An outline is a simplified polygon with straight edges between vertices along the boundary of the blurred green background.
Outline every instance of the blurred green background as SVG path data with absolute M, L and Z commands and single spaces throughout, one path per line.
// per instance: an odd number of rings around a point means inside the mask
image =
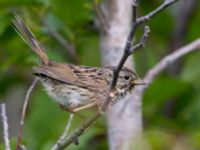
M 0 0 L 0 100 L 6 102 L 7 106 L 9 125 L 12 146 L 14 150 L 17 137 L 19 124 L 19 118 L 23 100 L 27 89 L 33 79 L 31 68 L 39 63 L 37 58 L 14 30 L 11 24 L 12 12 L 18 11 L 46 49 L 48 54 L 51 59 L 62 62 L 75 63 L 80 63 L 81 65 L 100 66 L 99 39 L 99 33 L 95 23 L 96 16 L 93 7 L 93 0 L 67 0 L 63 1 L 51 0 Z M 150 87 L 146 90 L 143 100 L 143 110 L 144 138 L 138 146 L 142 149 L 165 150 L 195 150 L 200 149 L 200 52 L 197 51 L 182 58 L 170 66 L 161 74 L 156 79 Z M 150 36 L 146 48 L 134 54 L 136 69 L 141 77 L 162 58 L 183 45 L 188 43 L 200 37 L 200 17 L 199 0 L 191 0 L 191 8 L 187 10 L 187 4 L 182 0 L 168 9 L 166 9 L 148 23 L 151 29 Z M 32 95 L 29 105 L 25 123 L 24 135 L 23 142 L 29 150 L 48 150 L 63 131 L 69 114 L 60 110 L 57 104 L 51 101 L 44 91 L 40 84 L 38 84 Z M 108 149 L 105 118 L 101 118 L 97 122 L 88 132 L 81 137 L 79 146 L 70 145 L 69 149 L 74 150 L 101 150 Z M 70 47 L 75 49 L 77 53 L 77 59 L 73 59 L 57 40 L 52 35 L 50 30 L 56 31 L 64 38 Z M 151 0 L 141 0 L 139 14 L 143 15 L 157 7 L 163 1 Z M 86 111 L 76 116 L 72 125 L 72 129 L 80 125 L 85 118 L 91 115 L 92 111 Z M 2 140 L 1 136 L 1 142 L 0 149 L 3 149 Z M 136 37 L 140 37 L 140 33 Z

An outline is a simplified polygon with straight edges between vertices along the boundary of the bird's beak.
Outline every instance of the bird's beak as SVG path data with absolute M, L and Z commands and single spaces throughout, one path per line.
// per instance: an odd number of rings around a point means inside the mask
M 146 84 L 143 80 L 139 79 L 135 79 L 137 80 L 132 80 L 132 84 L 135 85 L 146 85 Z

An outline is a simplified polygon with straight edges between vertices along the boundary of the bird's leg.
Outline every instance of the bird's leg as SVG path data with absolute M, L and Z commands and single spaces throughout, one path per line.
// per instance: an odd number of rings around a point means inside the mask
M 92 102 L 88 104 L 83 106 L 78 107 L 74 109 L 73 108 L 73 112 L 75 112 L 85 109 L 92 107 L 98 104 L 96 102 Z

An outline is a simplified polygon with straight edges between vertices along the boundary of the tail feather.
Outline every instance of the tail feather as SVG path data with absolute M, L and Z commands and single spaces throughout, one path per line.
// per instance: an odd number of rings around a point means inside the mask
M 29 46 L 40 58 L 43 64 L 48 64 L 49 62 L 48 56 L 46 54 L 44 49 L 31 31 L 26 25 L 23 21 L 19 16 L 15 16 L 12 21 L 13 24 L 17 32 L 22 38 Z

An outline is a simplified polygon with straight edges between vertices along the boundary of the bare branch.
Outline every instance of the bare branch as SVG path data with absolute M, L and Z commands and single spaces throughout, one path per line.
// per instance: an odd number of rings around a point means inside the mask
M 119 73 L 125 62 L 129 56 L 138 50 L 144 47 L 149 33 L 150 31 L 149 27 L 147 26 L 145 26 L 144 31 L 144 33 L 142 37 L 141 38 L 140 42 L 132 47 L 128 48 L 130 49 L 126 49 L 125 48 L 124 53 L 117 67 L 113 71 L 113 75 L 112 82 L 110 88 L 109 94 L 108 94 L 106 99 L 102 106 L 101 110 L 104 112 L 105 112 L 109 104 L 111 99 L 112 99 L 113 92 L 117 82 L 118 76 Z
M 65 139 L 68 135 L 69 128 L 71 127 L 72 119 L 73 121 L 74 114 L 71 113 L 69 117 L 69 119 L 66 125 L 65 131 L 63 133 L 56 143 L 51 149 L 52 150 L 59 150 L 61 145 L 63 145 Z
M 18 138 L 16 149 L 16 150 L 20 150 L 21 144 L 23 133 L 23 129 L 25 117 L 28 104 L 30 97 L 31 94 L 35 86 L 38 81 L 38 78 L 35 78 L 28 90 L 25 96 L 25 98 L 23 106 L 21 115 L 20 126 Z
M 197 40 L 177 50 L 171 54 L 163 58 L 156 66 L 149 70 L 147 74 L 144 78 L 146 81 L 151 82 L 152 82 L 155 77 L 156 76 L 167 67 L 167 66 L 175 61 L 184 55 L 195 50 L 199 50 L 200 46 L 200 39 L 197 39 Z
M 80 144 L 78 142 L 78 137 L 82 135 L 85 131 L 86 130 L 98 119 L 101 115 L 99 111 L 98 111 L 92 116 L 90 117 L 92 118 L 87 119 L 81 126 L 76 129 L 64 140 L 63 141 L 62 146 L 61 144 L 58 150 L 62 150 L 66 147 L 70 145 L 72 143 L 76 144 L 76 145 Z
M 178 1 L 179 0 L 165 0 L 164 3 L 162 3 L 159 7 L 148 14 L 142 17 L 138 18 L 136 22 L 138 24 L 136 25 L 142 24 L 150 20 L 151 19 L 161 11 L 163 10 L 174 3 Z
M 113 79 L 111 84 L 110 91 L 111 93 L 114 89 L 115 85 L 116 85 L 119 73 L 125 62 L 128 57 L 129 56 L 131 55 L 130 51 L 133 44 L 132 43 L 133 38 L 135 34 L 136 29 L 138 26 L 139 25 L 148 21 L 157 14 L 161 11 L 165 9 L 167 7 L 171 5 L 177 1 L 178 0 L 165 0 L 165 2 L 158 7 L 158 8 L 151 12 L 147 15 L 136 20 L 136 22 L 133 22 L 131 30 L 129 35 L 127 39 L 126 45 L 124 49 L 124 53 L 119 63 L 116 68 L 116 69 L 113 70 Z M 136 3 L 136 2 L 138 3 L 139 1 L 134 2 Z M 108 103 L 110 102 L 105 102 Z
M 3 102 L 0 106 L 1 110 L 1 115 L 3 127 L 3 137 L 5 146 L 5 150 L 11 150 L 10 146 L 9 142 L 10 144 L 9 140 L 9 136 L 8 123 L 6 112 L 6 106 Z
M 106 111 L 111 99 L 112 99 L 113 92 L 115 88 L 117 81 L 119 73 L 125 62 L 130 55 L 140 48 L 144 47 L 144 45 L 148 36 L 149 31 L 149 27 L 145 27 L 145 31 L 139 43 L 135 45 L 132 44 L 132 41 L 135 34 L 136 29 L 138 26 L 139 25 L 146 22 L 151 18 L 157 14 L 162 10 L 168 6 L 172 4 L 178 0 L 166 0 L 162 5 L 152 12 L 145 16 L 138 19 L 134 19 L 137 21 L 133 22 L 130 33 L 127 39 L 126 45 L 125 46 L 123 55 L 119 63 L 115 69 L 113 69 L 113 76 L 112 81 L 110 87 L 109 93 L 106 98 L 105 101 L 102 106 L 101 109 L 104 113 Z M 85 121 L 82 126 L 76 129 L 63 141 L 62 145 L 60 145 L 60 149 L 58 150 L 62 150 L 63 149 L 72 143 L 76 142 L 78 141 L 78 137 L 82 135 L 86 129 L 92 125 L 101 115 L 101 114 L 98 110 L 93 116 Z M 134 7 L 135 11 L 137 9 L 137 5 L 136 7 L 134 5 L 135 9 Z M 139 2 L 139 0 L 136 0 L 136 2 Z M 136 15 L 135 17 L 138 15 L 134 14 Z
M 150 30 L 148 26 L 145 26 L 144 29 L 144 33 L 142 37 L 141 38 L 139 43 L 132 47 L 131 48 L 129 53 L 131 54 L 137 51 L 137 50 L 145 47 L 145 44 L 147 40 Z
M 134 93 L 135 91 L 134 98 L 135 100 L 140 101 L 142 100 L 143 94 L 145 90 L 153 81 L 157 75 L 161 72 L 170 64 L 174 62 L 178 59 L 187 54 L 193 51 L 198 50 L 199 52 L 200 48 L 200 39 L 197 39 L 197 40 L 179 49 L 165 57 L 159 62 L 151 69 L 148 72 L 145 76 L 144 79 L 148 84 L 144 86 L 138 86 L 136 87 Z
M 139 0 L 132 0 L 133 16 L 133 23 L 135 23 L 137 19 L 137 10 L 138 8 Z

